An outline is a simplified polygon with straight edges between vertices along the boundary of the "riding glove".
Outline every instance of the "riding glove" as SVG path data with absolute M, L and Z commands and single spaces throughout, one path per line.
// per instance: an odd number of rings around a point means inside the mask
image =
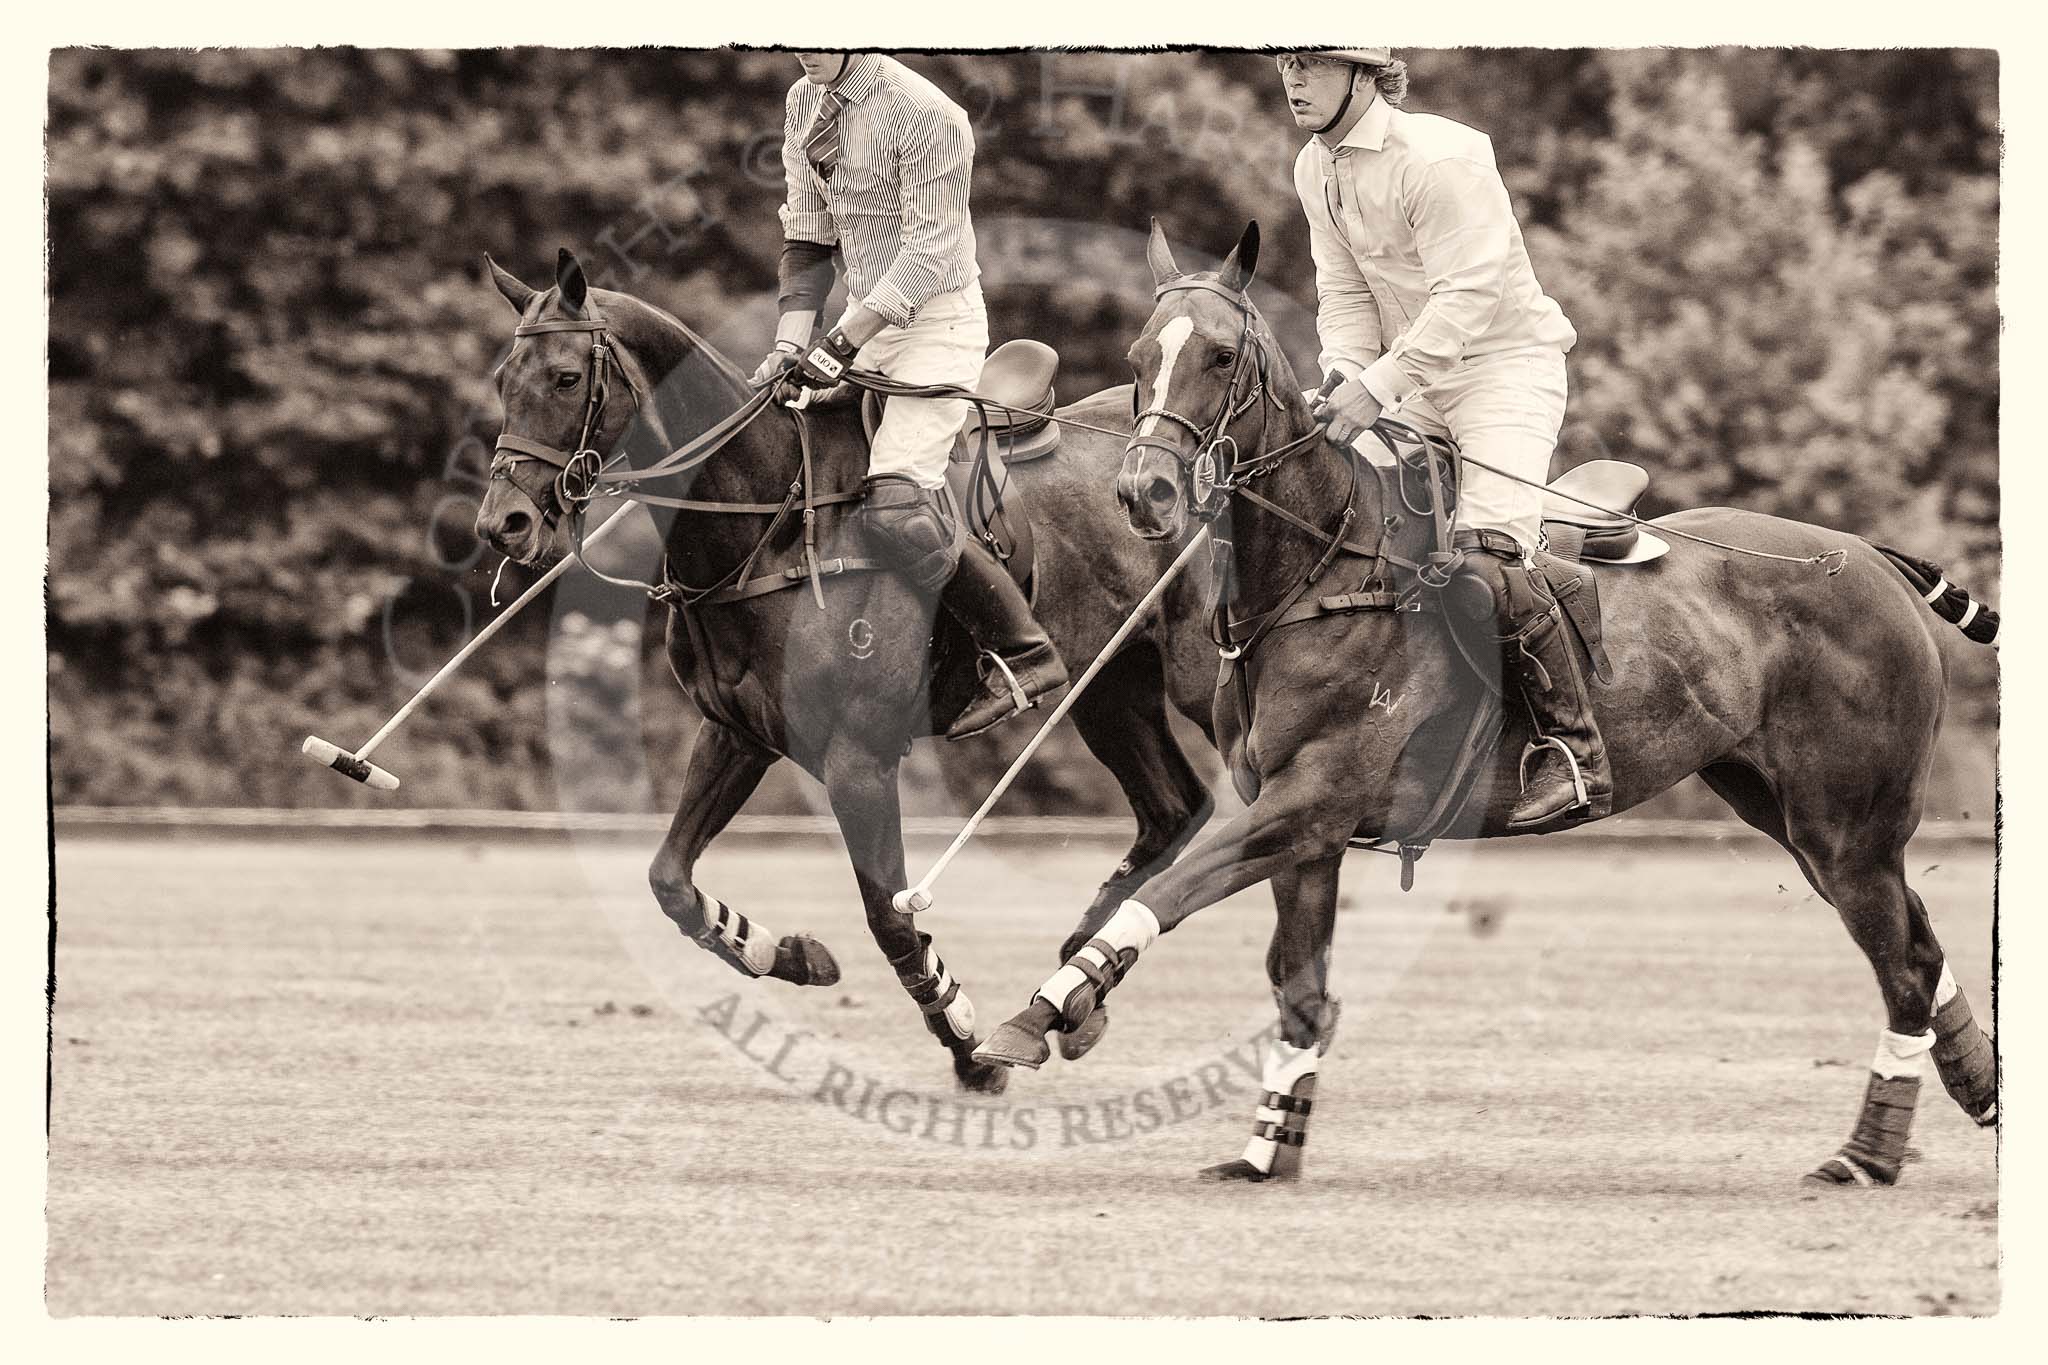
M 750 383 L 757 388 L 772 381 L 798 364 L 802 352 L 797 343 L 785 339 L 775 342 L 774 347 L 749 379 Z
M 834 387 L 841 382 L 847 369 L 852 363 L 859 348 L 847 338 L 841 328 L 835 327 L 807 353 L 797 367 L 795 380 L 806 388 L 823 389 Z

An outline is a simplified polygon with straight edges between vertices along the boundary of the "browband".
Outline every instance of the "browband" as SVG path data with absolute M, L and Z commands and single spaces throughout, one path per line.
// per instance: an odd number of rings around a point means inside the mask
M 1250 314 L 1251 306 L 1248 296 L 1242 291 L 1232 290 L 1216 282 L 1191 276 L 1177 276 L 1157 285 L 1155 289 L 1155 300 L 1171 292 L 1199 289 L 1214 293 L 1231 302 L 1242 311 Z

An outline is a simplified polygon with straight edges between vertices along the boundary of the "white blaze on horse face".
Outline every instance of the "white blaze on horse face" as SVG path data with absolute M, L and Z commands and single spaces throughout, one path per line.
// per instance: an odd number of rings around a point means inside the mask
M 1152 435 L 1161 419 L 1156 411 L 1169 408 L 1170 384 L 1181 350 L 1192 333 L 1194 325 L 1191 317 L 1175 317 L 1162 327 L 1158 338 L 1161 349 L 1161 359 L 1153 402 L 1149 405 L 1156 414 L 1147 418 L 1137 435 L 1146 436 Z

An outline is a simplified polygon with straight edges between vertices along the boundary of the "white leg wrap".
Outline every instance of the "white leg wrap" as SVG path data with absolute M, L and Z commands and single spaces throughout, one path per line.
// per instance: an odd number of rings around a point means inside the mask
M 1948 1004 L 1959 992 L 1959 987 L 1948 965 L 1944 959 L 1936 988 L 1934 999 L 1934 1007 L 1938 1010 Z
M 700 937 L 708 946 L 715 940 L 743 965 L 741 969 L 756 977 L 766 975 L 775 965 L 778 939 L 763 926 L 724 905 L 709 895 L 703 895 L 706 928 Z
M 1919 1078 L 1923 1072 L 1925 1059 L 1935 1040 L 1932 1029 L 1920 1035 L 1901 1035 L 1886 1029 L 1881 1031 L 1871 1070 L 1884 1079 Z
M 1140 954 L 1155 941 L 1160 932 L 1158 921 L 1149 909 L 1135 900 L 1126 900 L 1088 944 L 1078 951 L 1037 990 L 1036 995 L 1064 1012 L 1065 1003 L 1077 989 L 1090 983 L 1089 975 L 1073 963 L 1083 959 L 1100 971 L 1114 969 L 1115 960 L 1095 945 L 1097 940 L 1109 946 L 1118 958 L 1126 950 Z
M 955 992 L 951 1001 L 939 1013 L 957 1040 L 964 1042 L 974 1040 L 975 1011 L 970 999 L 963 990 L 956 991 L 957 983 L 933 947 L 927 945 L 924 951 L 923 969 L 926 976 L 937 980 L 937 999 L 943 999 L 950 992 Z
M 1277 1038 L 1270 1044 L 1262 1069 L 1262 1083 L 1266 1091 L 1281 1096 L 1311 1096 L 1320 1053 L 1314 1048 L 1296 1048 Z M 1307 1115 L 1292 1115 L 1265 1102 L 1263 1098 L 1254 1113 L 1254 1135 L 1248 1140 L 1242 1158 L 1263 1173 L 1271 1173 L 1280 1144 L 1274 1130 L 1285 1128 L 1305 1130 Z

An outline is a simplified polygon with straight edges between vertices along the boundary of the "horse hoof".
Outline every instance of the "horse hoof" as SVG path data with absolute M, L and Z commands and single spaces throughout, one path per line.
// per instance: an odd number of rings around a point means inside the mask
M 841 980 L 840 968 L 831 952 L 819 941 L 807 935 L 786 935 L 778 944 L 775 964 L 769 973 L 770 977 L 787 981 L 800 986 L 832 986 Z
M 1980 1128 L 1993 1128 L 1998 1126 L 1999 1120 L 1999 1108 L 1997 1102 L 1993 1101 L 1986 1110 L 1980 1113 L 1970 1115 L 1973 1122 Z
M 1036 1034 L 1010 1020 L 999 1027 L 971 1054 L 975 1062 L 1003 1068 L 1018 1067 L 1036 1070 L 1050 1058 L 1050 1050 L 1042 1034 Z
M 1062 1058 L 1068 1061 L 1079 1060 L 1097 1045 L 1106 1031 L 1108 1023 L 1106 1007 L 1098 1005 L 1074 1030 L 1058 1035 L 1058 1048 Z
M 1257 1183 L 1267 1181 L 1271 1177 L 1246 1160 L 1241 1158 L 1207 1167 L 1199 1173 L 1200 1180 L 1216 1183 L 1234 1182 Z
M 1813 1171 L 1802 1177 L 1802 1183 L 1829 1188 L 1848 1189 L 1887 1187 L 1897 1183 L 1897 1172 L 1886 1172 L 1881 1168 L 1871 1167 L 1838 1153 L 1825 1160 Z
M 957 1082 L 963 1091 L 986 1095 L 998 1095 L 1006 1090 L 1010 1074 L 1006 1066 L 986 1063 L 979 1060 L 978 1054 L 970 1055 L 955 1053 L 954 1068 Z

